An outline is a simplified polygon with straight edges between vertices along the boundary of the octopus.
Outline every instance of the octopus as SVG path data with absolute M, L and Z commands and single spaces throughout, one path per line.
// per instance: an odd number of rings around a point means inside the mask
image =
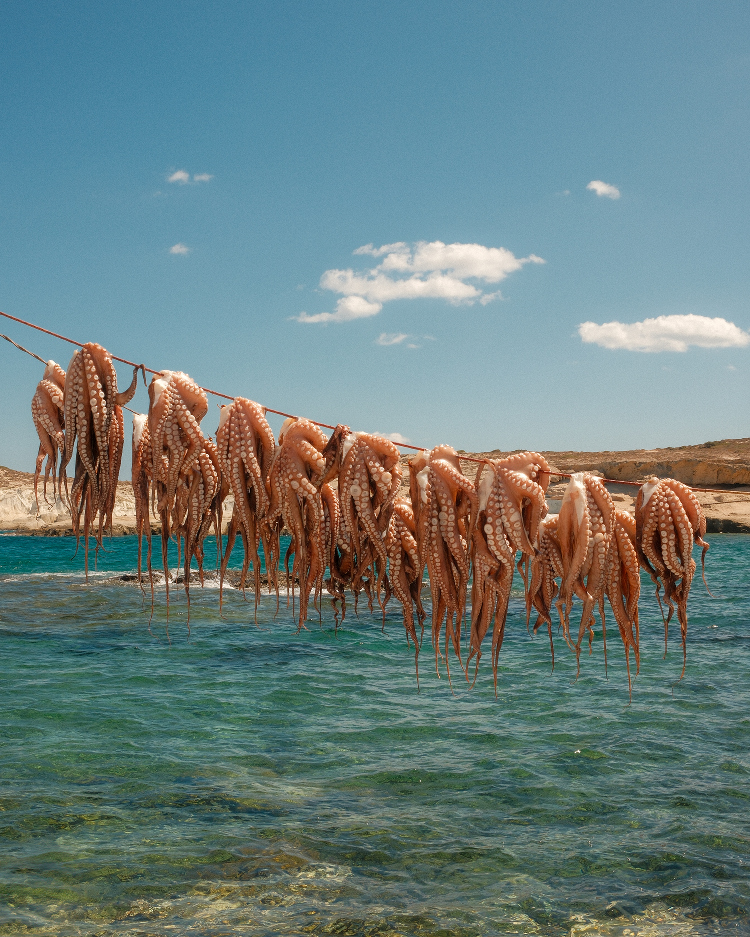
M 60 471 L 63 475 L 76 449 L 75 475 L 69 499 L 73 527 L 77 545 L 80 541 L 82 516 L 86 569 L 88 573 L 88 542 L 91 529 L 98 515 L 97 548 L 101 547 L 103 531 L 110 528 L 124 441 L 124 426 L 122 408 L 134 396 L 139 366 L 134 367 L 131 385 L 126 391 L 118 392 L 117 377 L 112 358 L 102 346 L 95 343 L 87 343 L 74 353 L 65 377 L 64 400 L 65 449 Z
M 280 567 L 280 537 L 284 524 L 292 537 L 284 560 L 287 576 L 287 593 L 291 582 L 293 594 L 294 581 L 299 582 L 300 602 L 298 621 L 298 632 L 305 627 L 310 599 L 313 594 L 316 605 L 322 592 L 326 561 L 326 546 L 323 504 L 319 488 L 325 469 L 325 460 L 322 453 L 329 439 L 316 424 L 303 418 L 288 418 L 281 427 L 279 441 L 270 470 L 268 480 L 269 502 L 265 520 L 269 549 L 267 564 L 269 575 Z M 289 567 L 289 559 L 294 556 L 291 573 Z M 276 585 L 278 597 L 278 579 Z
M 388 564 L 387 593 L 392 593 L 402 606 L 404 626 L 408 645 L 412 644 L 414 648 L 417 684 L 419 688 L 418 658 L 422 640 L 426 615 L 421 600 L 422 574 L 423 568 L 420 562 L 415 518 L 410 501 L 404 498 L 396 498 L 386 534 L 385 542 Z M 416 627 L 417 623 L 422 631 L 417 639 Z
M 203 447 L 204 437 L 199 424 L 208 412 L 207 398 L 204 391 L 185 373 L 164 370 L 154 376 L 149 387 L 150 404 L 148 418 L 153 460 L 153 477 L 159 488 L 159 498 L 157 506 L 160 513 L 165 509 L 172 511 L 174 507 L 178 480 L 185 477 L 190 466 Z
M 552 626 L 553 603 L 559 591 L 556 579 L 562 579 L 563 575 L 562 557 L 557 536 L 558 514 L 549 514 L 540 521 L 538 551 L 530 560 L 530 576 L 526 596 L 527 626 L 529 626 L 532 606 L 536 611 L 537 617 L 533 630 L 535 635 L 543 624 L 547 626 L 553 669 L 555 660 Z
M 704 570 L 705 554 L 709 546 L 703 539 L 706 531 L 706 521 L 700 503 L 691 489 L 677 480 L 652 477 L 639 489 L 635 511 L 636 531 L 635 544 L 640 565 L 648 572 L 655 586 L 665 628 L 665 656 L 667 651 L 668 627 L 676 608 L 680 626 L 683 655 L 683 667 L 679 680 L 684 676 L 686 664 L 687 616 L 687 602 L 696 564 L 692 556 L 693 545 L 697 544 L 702 547 L 701 565 Z M 662 587 L 668 612 L 665 618 L 660 593 Z
M 630 668 L 630 652 L 632 648 L 636 666 L 636 677 L 640 667 L 638 604 L 640 589 L 639 563 L 636 545 L 636 523 L 634 517 L 623 511 L 615 510 L 612 547 L 606 580 L 605 590 L 607 598 L 612 609 L 624 647 L 630 697 L 632 700 L 632 684 Z
M 371 609 L 373 583 L 378 603 L 384 613 L 385 601 L 381 593 L 387 570 L 387 553 L 385 541 L 393 505 L 401 481 L 401 469 L 398 450 L 395 444 L 383 437 L 362 432 L 354 432 L 341 439 L 341 466 L 338 478 L 339 498 L 341 509 L 340 540 L 350 552 L 351 560 L 350 585 L 356 597 L 361 588 L 365 588 Z
M 593 639 L 594 611 L 598 605 L 603 628 L 605 661 L 606 657 L 606 637 L 603 600 L 607 582 L 608 567 L 614 534 L 615 509 L 610 495 L 604 485 L 596 476 L 586 473 L 573 473 L 566 489 L 561 505 L 557 526 L 557 535 L 561 553 L 563 575 L 559 595 L 556 601 L 565 640 L 576 654 L 578 674 L 580 670 L 580 653 L 583 637 L 588 632 L 590 652 Z M 577 641 L 573 642 L 570 633 L 570 619 L 574 594 L 582 601 L 583 605 Z
M 138 580 L 143 589 L 143 536 L 153 602 L 151 513 L 159 514 L 169 619 L 168 540 L 176 540 L 190 616 L 190 584 L 193 562 L 203 584 L 204 538 L 215 532 L 221 586 L 238 534 L 244 546 L 242 589 L 251 566 L 257 611 L 264 557 L 269 585 L 279 596 L 280 538 L 285 527 L 292 537 L 283 562 L 293 597 L 299 583 L 298 633 L 305 626 L 311 601 L 318 610 L 324 586 L 332 598 L 337 627 L 346 615 L 346 592 L 366 593 L 371 612 L 376 599 L 384 618 L 391 597 L 401 604 L 407 647 L 413 647 L 416 675 L 426 616 L 421 594 L 424 571 L 430 575 L 431 633 L 437 675 L 443 657 L 450 683 L 451 648 L 472 687 L 476 683 L 483 641 L 492 628 L 492 665 L 496 697 L 499 662 L 515 569 L 523 578 L 528 628 L 535 610 L 534 633 L 546 625 L 554 669 L 553 606 L 557 611 L 565 641 L 575 653 L 578 674 L 582 641 L 587 634 L 591 653 L 597 607 L 601 619 L 606 663 L 605 599 L 611 607 L 624 646 L 629 690 L 632 698 L 631 652 L 639 673 L 639 567 L 650 573 L 664 621 L 666 656 L 669 625 L 677 612 L 683 652 L 682 680 L 686 669 L 687 603 L 697 565 L 692 555 L 695 543 L 702 548 L 701 566 L 705 583 L 706 521 L 694 491 L 676 480 L 651 477 L 639 490 L 634 518 L 616 509 L 602 481 L 588 473 L 572 475 L 558 515 L 548 515 L 545 498 L 551 469 L 542 456 L 531 451 L 483 461 L 474 483 L 462 473 L 458 452 L 445 444 L 411 458 L 409 466 L 410 498 L 397 497 L 402 474 L 397 446 L 383 437 L 337 425 L 329 439 L 313 421 L 291 417 L 282 426 L 277 446 L 262 406 L 241 396 L 222 408 L 215 444 L 199 427 L 208 410 L 206 392 L 182 372 L 165 370 L 153 376 L 148 414 L 134 414 L 132 475 L 138 542 Z M 77 543 L 84 537 L 86 573 L 91 532 L 99 550 L 105 530 L 110 530 L 124 443 L 123 407 L 135 393 L 138 365 L 129 388 L 120 393 L 112 357 L 102 346 L 89 342 L 74 353 L 67 372 L 49 360 L 32 400 L 32 415 L 40 442 L 34 477 L 36 505 L 41 474 L 45 502 L 50 477 L 55 498 L 65 490 Z M 231 491 L 235 499 L 226 549 L 221 548 L 222 502 Z M 472 591 L 467 660 L 462 662 L 461 645 L 469 587 Z M 583 603 L 576 636 L 570 623 L 575 596 Z M 75 475 L 69 492 L 66 468 L 75 453 Z M 475 659 L 473 682 L 468 671 Z
M 221 564 L 220 607 L 222 598 L 224 576 L 238 532 L 244 546 L 244 555 L 240 586 L 244 590 L 248 567 L 252 564 L 255 592 L 256 616 L 261 586 L 261 563 L 258 551 L 262 541 L 267 567 L 271 549 L 268 527 L 265 520 L 269 505 L 267 481 L 276 449 L 274 436 L 265 416 L 266 411 L 261 405 L 239 396 L 230 404 L 222 406 L 216 440 L 219 464 L 223 477 L 227 479 L 234 498 L 234 507 L 228 531 L 227 542 Z M 273 580 L 273 573 L 268 569 L 269 585 Z
M 138 539 L 137 573 L 139 583 L 142 588 L 142 542 L 145 535 L 147 542 L 147 565 L 153 600 L 152 549 L 150 514 L 150 505 L 152 489 L 152 457 L 148 421 L 148 415 L 136 412 L 133 417 L 132 444 L 132 465 L 131 480 L 134 494 L 136 523 L 136 535 Z
M 47 504 L 47 485 L 51 474 L 53 490 L 53 497 L 57 498 L 57 468 L 58 458 L 62 458 L 65 448 L 64 419 L 64 390 L 66 374 L 62 367 L 52 360 L 48 360 L 42 379 L 37 386 L 31 405 L 32 417 L 40 442 L 34 474 L 34 490 L 38 513 L 39 510 L 38 484 L 45 458 L 43 488 L 43 497 Z M 61 473 L 60 481 L 61 491 L 65 475 Z
M 634 655 L 637 676 L 640 667 L 639 646 L 638 601 L 640 590 L 640 581 L 635 543 L 635 519 L 626 512 L 614 510 L 611 547 L 606 567 L 604 592 L 613 611 L 624 647 L 629 691 L 632 699 L 632 684 L 630 668 L 630 650 Z M 565 571 L 558 534 L 558 514 L 545 517 L 540 524 L 538 552 L 530 562 L 531 577 L 527 597 L 527 626 L 529 622 L 532 606 L 537 612 L 534 634 L 544 623 L 548 630 L 553 669 L 555 660 L 552 630 L 553 603 L 559 592 L 557 579 L 564 580 Z
M 325 582 L 326 588 L 331 597 L 337 630 L 340 623 L 344 621 L 346 613 L 346 589 L 351 587 L 351 574 L 353 563 L 351 538 L 342 525 L 341 516 L 341 505 L 338 493 L 338 476 L 341 468 L 343 440 L 351 434 L 350 427 L 338 423 L 322 451 L 324 462 L 324 471 L 318 483 L 322 499 L 325 534 L 326 554 L 328 563 L 329 577 Z
M 204 439 L 202 450 L 196 456 L 184 480 L 178 488 L 177 509 L 179 524 L 176 531 L 184 540 L 184 582 L 189 604 L 189 584 L 192 559 L 196 560 L 200 582 L 203 586 L 204 539 L 213 531 L 217 545 L 217 568 L 221 562 L 221 544 L 222 504 L 229 487 L 223 487 L 216 444 L 209 438 Z
M 346 613 L 346 590 L 351 587 L 351 575 L 353 566 L 352 541 L 342 523 L 341 506 L 338 490 L 338 479 L 343 459 L 342 452 L 344 439 L 351 435 L 350 427 L 339 423 L 334 429 L 322 452 L 324 463 L 323 473 L 318 482 L 323 504 L 323 508 L 329 577 L 325 582 L 326 588 L 331 597 L 337 630 L 340 623 L 344 621 Z M 358 595 L 355 591 L 355 609 Z
M 471 529 L 471 539 L 474 561 L 471 625 L 466 671 L 472 659 L 476 657 L 474 682 L 478 672 L 482 643 L 491 623 L 493 628 L 491 653 L 495 691 L 497 695 L 497 668 L 503 640 L 517 552 L 529 559 L 537 554 L 540 525 L 547 512 L 545 496 L 549 481 L 549 465 L 539 453 L 523 452 L 498 460 L 486 460 L 480 468 L 475 481 L 477 492 L 476 510 Z M 528 567 L 519 564 L 528 594 L 529 580 Z
M 343 619 L 345 614 L 344 589 L 353 590 L 356 612 L 359 594 L 364 590 L 372 611 L 374 594 L 384 616 L 390 588 L 387 584 L 387 557 L 386 537 L 401 477 L 398 448 L 389 440 L 377 435 L 351 431 L 346 425 L 338 424 L 323 452 L 325 467 L 320 485 L 338 481 L 338 524 L 329 564 L 331 576 L 327 586 L 334 599 L 334 610 L 340 599 Z
M 444 658 L 450 684 L 449 650 L 450 646 L 462 667 L 460 642 L 471 566 L 470 557 L 469 532 L 476 509 L 477 500 L 474 483 L 462 473 L 457 451 L 448 445 L 441 445 L 410 459 L 410 483 L 413 504 L 418 504 L 415 514 L 420 562 L 428 571 L 432 604 L 431 637 L 435 655 L 435 669 L 439 677 L 439 656 Z M 444 626 L 444 652 L 439 649 Z
M 346 608 L 345 589 L 347 581 L 347 573 L 344 567 L 345 559 L 351 560 L 351 552 L 346 550 L 341 533 L 341 509 L 337 490 L 329 482 L 322 482 L 319 487 L 322 501 L 324 532 L 324 553 L 328 566 L 329 578 L 325 580 L 325 586 L 332 600 L 332 605 L 334 612 L 336 633 L 340 622 L 344 621 Z
M 221 482 L 218 453 L 215 445 L 203 436 L 199 424 L 208 411 L 206 393 L 186 373 L 164 370 L 155 375 L 149 387 L 148 432 L 151 446 L 152 480 L 156 509 L 161 521 L 162 560 L 167 594 L 167 621 L 169 616 L 169 579 L 168 544 L 171 537 L 177 538 L 179 566 L 179 550 L 184 546 L 184 586 L 188 603 L 188 628 L 190 601 L 189 585 L 193 558 L 197 561 L 199 577 L 203 582 L 203 540 L 212 527 L 217 531 L 217 549 L 220 542 L 221 504 L 224 492 Z

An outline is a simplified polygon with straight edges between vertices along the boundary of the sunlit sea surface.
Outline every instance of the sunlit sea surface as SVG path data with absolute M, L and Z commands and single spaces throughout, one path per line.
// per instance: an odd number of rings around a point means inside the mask
M 750 932 L 750 537 L 715 535 L 708 557 L 709 598 L 698 577 L 691 598 L 687 672 L 682 682 L 678 628 L 663 661 L 663 626 L 650 584 L 644 581 L 641 605 L 642 667 L 629 704 L 623 652 L 613 621 L 608 634 L 609 677 L 605 677 L 600 634 L 576 681 L 573 655 L 557 640 L 557 664 L 551 673 L 547 636 L 528 636 L 517 581 L 500 662 L 498 699 L 494 697 L 488 649 L 473 691 L 454 664 L 453 694 L 446 678 L 437 679 L 428 636 L 420 657 L 421 693 L 395 604 L 383 622 L 364 607 L 335 633 L 329 600 L 300 635 L 284 599 L 262 598 L 255 624 L 252 602 L 230 589 L 220 618 L 217 589 L 193 587 L 190 637 L 185 629 L 185 595 L 175 587 L 167 642 L 163 589 L 149 630 L 150 603 L 133 584 L 106 580 L 135 569 L 135 538 L 112 539 L 87 584 L 70 539 L 0 536 L 0 723 L 0 934 L 111 935 L 491 935 L 682 935 Z

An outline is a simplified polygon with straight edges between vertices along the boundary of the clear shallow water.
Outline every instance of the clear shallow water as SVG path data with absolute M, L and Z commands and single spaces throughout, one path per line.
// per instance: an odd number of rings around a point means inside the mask
M 221 620 L 216 590 L 194 588 L 190 640 L 186 637 L 184 597 L 177 588 L 170 623 L 172 645 L 164 639 L 163 593 L 159 594 L 151 634 L 140 593 L 134 586 L 81 580 L 82 562 L 66 539 L 0 537 L 0 934 L 113 935 L 339 934 L 344 935 L 604 934 L 750 934 L 750 537 L 715 535 L 709 555 L 708 573 L 715 600 L 694 584 L 686 678 L 671 689 L 682 665 L 677 628 L 663 662 L 663 627 L 648 585 L 642 598 L 642 667 L 629 707 L 623 653 L 613 624 L 609 638 L 609 680 L 605 679 L 599 640 L 575 685 L 572 654 L 558 641 L 556 671 L 551 674 L 546 637 L 527 637 L 519 592 L 512 602 L 495 701 L 487 651 L 475 689 L 436 679 L 427 640 L 420 658 L 420 694 L 395 605 L 381 634 L 380 618 L 360 609 L 335 636 L 327 599 L 322 623 L 299 635 L 285 603 L 274 620 L 275 599 L 263 598 L 256 628 L 252 606 L 231 590 Z M 101 576 L 134 571 L 135 538 L 117 538 L 100 561 Z

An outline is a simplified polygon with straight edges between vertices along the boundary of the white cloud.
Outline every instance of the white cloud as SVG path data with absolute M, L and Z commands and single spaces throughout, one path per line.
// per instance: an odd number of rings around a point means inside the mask
M 494 292 L 485 294 L 481 296 L 479 300 L 480 304 L 484 306 L 498 299 L 502 299 L 501 291 L 498 290 Z
M 395 443 L 399 444 L 406 444 L 410 443 L 410 439 L 397 432 L 389 433 L 385 433 L 377 432 L 372 435 L 378 435 L 390 440 Z
M 583 342 L 596 344 L 609 349 L 621 349 L 644 352 L 659 352 L 664 351 L 685 352 L 690 345 L 707 348 L 742 347 L 750 343 L 750 334 L 724 319 L 689 314 L 661 316 L 630 324 L 625 324 L 617 321 L 601 324 L 586 322 L 579 325 L 578 332 Z
M 520 259 L 504 248 L 486 247 L 478 244 L 423 242 L 410 246 L 403 241 L 376 247 L 369 243 L 355 250 L 353 254 L 384 258 L 376 267 L 358 273 L 351 269 L 329 269 L 321 276 L 320 287 L 341 295 L 334 313 L 300 314 L 296 321 L 322 323 L 348 321 L 371 316 L 380 312 L 384 303 L 400 299 L 432 298 L 445 300 L 454 305 L 471 305 L 478 301 L 485 304 L 500 297 L 499 291 L 483 293 L 482 288 L 468 279 L 485 283 L 498 283 L 527 263 L 545 263 L 541 258 L 533 254 Z
M 175 255 L 185 255 L 189 253 L 191 249 L 182 243 L 178 243 L 169 248 L 169 253 Z
M 314 323 L 341 322 L 370 317 L 380 312 L 383 304 L 375 302 L 370 302 L 366 299 L 356 295 L 350 295 L 338 300 L 335 313 L 324 312 L 312 315 L 303 312 L 298 316 L 291 318 L 301 322 Z
M 587 185 L 587 189 L 595 192 L 600 197 L 606 197 L 615 200 L 620 198 L 621 194 L 618 188 L 612 185 L 606 183 L 600 180 L 593 180 Z
M 390 333 L 382 332 L 375 341 L 375 343 L 381 346 L 390 346 L 402 343 L 406 339 L 410 336 L 406 333 Z
M 176 183 L 181 185 L 185 185 L 191 182 L 191 174 L 184 170 L 177 170 L 167 177 L 167 181 L 170 183 Z M 206 173 L 199 173 L 192 176 L 192 183 L 208 182 L 215 177 L 213 175 Z

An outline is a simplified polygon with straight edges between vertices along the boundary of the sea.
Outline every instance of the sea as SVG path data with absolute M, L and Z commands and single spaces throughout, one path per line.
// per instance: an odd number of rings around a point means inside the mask
M 328 598 L 299 634 L 287 597 L 262 596 L 256 611 L 252 595 L 227 588 L 221 611 L 215 582 L 193 587 L 189 626 L 182 587 L 172 586 L 168 634 L 164 587 L 143 593 L 135 582 L 136 539 L 128 536 L 107 541 L 87 582 L 81 554 L 69 538 L 0 536 L 0 935 L 196 935 L 317 935 L 455 937 L 506 935 L 649 937 L 750 933 L 750 536 L 713 535 L 705 567 L 712 598 L 697 575 L 690 597 L 687 667 L 683 680 L 679 627 L 672 627 L 665 657 L 663 622 L 650 580 L 644 577 L 641 601 L 641 669 L 629 698 L 622 643 L 610 619 L 606 673 L 600 630 L 576 680 L 575 657 L 557 634 L 554 671 L 547 634 L 528 634 L 520 582 L 516 579 L 494 695 L 489 646 L 472 689 L 454 660 L 450 685 L 442 661 L 438 677 L 427 632 L 420 656 L 419 683 L 397 605 L 372 614 L 364 602 L 338 626 Z

